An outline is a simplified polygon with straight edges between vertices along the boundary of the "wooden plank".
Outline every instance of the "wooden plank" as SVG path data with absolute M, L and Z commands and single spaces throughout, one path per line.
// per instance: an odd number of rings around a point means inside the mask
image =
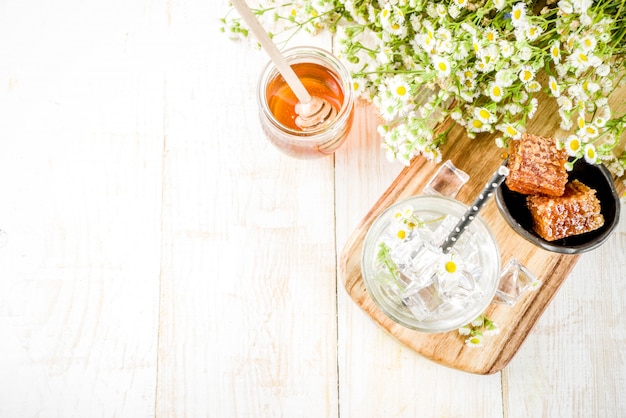
M 524 240 L 509 227 L 499 213 L 494 201 L 489 202 L 480 215 L 491 228 L 500 246 L 502 266 L 513 256 L 536 274 L 545 284 L 537 291 L 526 294 L 514 307 L 491 304 L 486 312 L 500 327 L 502 331 L 498 336 L 489 337 L 487 344 L 478 351 L 466 346 L 456 331 L 438 334 L 426 334 L 404 328 L 387 317 L 377 308 L 367 293 L 361 276 L 360 259 L 363 241 L 369 227 L 377 216 L 388 206 L 400 199 L 420 193 L 426 183 L 438 168 L 420 157 L 413 160 L 410 166 L 405 168 L 372 207 L 348 240 L 341 254 L 340 273 L 344 286 L 350 297 L 388 333 L 426 357 L 444 365 L 479 374 L 489 374 L 501 370 L 511 360 L 578 260 L 579 255 L 562 255 L 541 250 Z M 455 126 L 451 129 L 448 141 L 443 148 L 444 159 L 451 159 L 455 165 L 470 174 L 470 180 L 456 198 L 468 205 L 504 158 L 502 151 L 495 148 L 493 142 L 495 135 L 482 135 L 470 141 L 461 127 Z M 541 135 L 552 136 L 559 132 L 559 123 L 554 101 L 540 100 L 543 104 L 528 127 L 528 131 Z
M 432 362 L 391 338 L 366 315 L 341 287 L 338 293 L 338 350 L 339 392 L 339 416 L 356 417 L 405 417 L 466 416 L 469 411 L 489 411 L 491 416 L 503 416 L 501 400 L 502 392 L 500 375 L 483 376 L 460 372 Z M 336 154 L 336 186 L 337 246 L 341 249 L 366 213 L 402 170 L 402 164 L 388 162 L 381 147 L 376 127 L 379 121 L 374 107 L 359 101 L 355 118 L 355 125 L 348 141 Z
M 0 251 L 0 417 L 153 416 L 155 398 L 160 226 L 162 123 L 162 74 L 151 71 L 159 59 L 158 16 L 137 4 L 113 1 L 102 7 L 70 0 L 54 4 L 44 2 L 3 4 L 0 23 L 0 89 L 0 228 L 6 232 L 6 242 Z
M 337 416 L 336 318 L 336 259 L 334 211 L 333 157 L 307 161 L 296 160 L 283 155 L 264 138 L 258 120 L 255 89 L 258 77 L 269 58 L 253 46 L 255 41 L 234 43 L 218 32 L 219 21 L 206 18 L 216 15 L 213 2 L 187 1 L 170 3 L 170 33 L 163 53 L 171 59 L 166 67 L 164 172 L 163 195 L 163 236 L 156 417 L 294 416 Z M 316 37 L 316 43 L 329 48 L 330 37 Z
M 626 218 L 622 217 L 616 231 L 603 247 L 581 256 L 578 263 L 538 322 L 532 334 L 502 373 L 503 383 L 503 402 L 510 418 L 519 418 L 533 416 L 626 416 L 626 400 L 623 395 L 625 387 L 626 365 L 624 361 L 624 295 L 626 291 L 626 260 L 623 256 L 626 250 Z

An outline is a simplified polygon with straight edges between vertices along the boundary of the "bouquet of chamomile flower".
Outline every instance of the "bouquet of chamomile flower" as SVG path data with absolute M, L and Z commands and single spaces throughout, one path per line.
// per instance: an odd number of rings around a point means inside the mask
M 334 33 L 337 47 L 335 52 L 352 71 L 355 91 L 375 104 L 383 120 L 379 129 L 388 158 L 408 165 L 413 156 L 422 155 L 434 161 L 441 161 L 440 145 L 446 141 L 447 131 L 437 133 L 434 127 L 449 117 L 465 128 L 471 138 L 484 131 L 495 135 L 497 147 L 506 147 L 509 141 L 518 139 L 538 109 L 538 91 L 546 91 L 550 100 L 556 100 L 562 128 L 567 134 L 557 142 L 575 159 L 583 158 L 592 163 L 603 161 L 617 176 L 622 176 L 626 167 L 626 153 L 617 150 L 626 126 L 626 114 L 613 113 L 608 101 L 614 91 L 626 84 L 626 5 L 624 0 L 554 0 L 541 3 L 517 0 L 446 0 L 437 2 L 416 0 L 262 0 L 254 12 L 273 30 L 274 40 L 287 39 L 297 31 L 305 30 L 313 34 L 326 30 Z M 223 18 L 223 30 L 234 38 L 248 35 L 235 13 Z

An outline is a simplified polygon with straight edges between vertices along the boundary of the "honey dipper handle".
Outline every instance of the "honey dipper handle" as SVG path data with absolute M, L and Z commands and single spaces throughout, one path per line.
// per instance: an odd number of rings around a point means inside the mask
M 474 220 L 480 210 L 493 195 L 495 191 L 501 184 L 509 173 L 509 171 L 506 165 L 508 161 L 505 161 L 492 176 L 483 189 L 446 238 L 441 245 L 441 248 L 444 253 L 448 253 L 473 220 Z
M 311 102 L 311 97 L 307 90 L 277 47 L 247 4 L 244 0 L 231 0 L 231 2 L 249 28 L 268 55 L 293 92 L 301 103 L 305 104 Z

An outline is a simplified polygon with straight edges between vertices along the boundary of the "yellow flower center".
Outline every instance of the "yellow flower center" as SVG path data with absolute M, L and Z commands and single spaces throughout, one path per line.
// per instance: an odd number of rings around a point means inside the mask
M 444 267 L 447 272 L 449 273 L 453 273 L 455 272 L 457 268 L 456 263 L 452 262 L 454 261 L 449 261 L 447 262 L 446 262 Z
M 397 237 L 400 239 L 405 239 L 406 237 L 406 231 L 402 230 L 399 230 L 397 234 Z
M 591 159 L 595 159 L 596 153 L 595 154 L 595 149 L 593 147 L 589 147 L 586 152 L 587 156 Z
M 396 90 L 398 96 L 404 96 L 407 92 L 406 88 L 403 86 L 399 86 Z
M 560 56 L 560 52 L 559 48 L 553 47 L 552 50 L 552 55 L 554 58 L 558 58 Z
M 497 97 L 501 96 L 502 92 L 501 93 L 501 88 L 499 86 L 495 86 L 492 90 L 493 95 Z
M 570 143 L 570 149 L 573 151 L 578 151 L 580 147 L 580 141 L 577 139 L 573 139 Z
M 521 19 L 522 15 L 522 11 L 520 9 L 516 9 L 513 14 L 513 19 L 516 20 L 516 21 Z
M 514 136 L 519 132 L 514 128 L 511 126 L 507 126 L 506 129 L 506 131 L 509 135 Z
M 480 117 L 487 120 L 488 119 L 492 116 L 491 115 L 486 109 L 480 109 L 478 113 Z
M 474 119 L 472 122 L 473 127 L 478 129 L 483 127 L 483 122 L 477 119 Z
M 444 62 L 439 62 L 438 65 L 439 70 L 443 72 L 445 72 L 447 69 L 448 68 L 446 63 Z

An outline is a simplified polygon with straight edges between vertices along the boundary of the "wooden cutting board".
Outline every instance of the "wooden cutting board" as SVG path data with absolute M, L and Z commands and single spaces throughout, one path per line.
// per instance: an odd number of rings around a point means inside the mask
M 549 252 L 532 245 L 514 232 L 501 216 L 493 198 L 479 213 L 492 230 L 499 244 L 502 267 L 513 257 L 517 259 L 539 278 L 544 283 L 537 290 L 526 292 L 514 306 L 491 303 L 485 312 L 489 318 L 496 322 L 501 330 L 499 335 L 485 337 L 483 347 L 473 348 L 465 345 L 465 338 L 456 331 L 437 334 L 428 334 L 408 329 L 394 322 L 381 312 L 367 293 L 361 274 L 360 261 L 363 242 L 368 229 L 379 214 L 386 208 L 398 200 L 421 193 L 425 185 L 439 167 L 419 157 L 403 170 L 374 205 L 349 238 L 341 254 L 339 270 L 341 278 L 347 292 L 357 305 L 390 335 L 422 355 L 442 365 L 477 374 L 492 374 L 504 368 L 517 352 L 579 259 L 580 255 L 566 255 Z M 504 159 L 503 151 L 493 145 L 494 135 L 483 135 L 473 139 L 468 139 L 463 128 L 455 125 L 450 132 L 447 143 L 442 147 L 443 161 L 450 159 L 456 166 L 470 175 L 470 179 L 455 198 L 466 204 L 470 203 Z M 549 104 L 542 107 L 527 128 L 528 131 L 539 135 L 553 136 L 559 132 L 559 122 L 556 107 L 548 101 L 542 101 Z M 624 90 L 618 100 L 625 101 Z

